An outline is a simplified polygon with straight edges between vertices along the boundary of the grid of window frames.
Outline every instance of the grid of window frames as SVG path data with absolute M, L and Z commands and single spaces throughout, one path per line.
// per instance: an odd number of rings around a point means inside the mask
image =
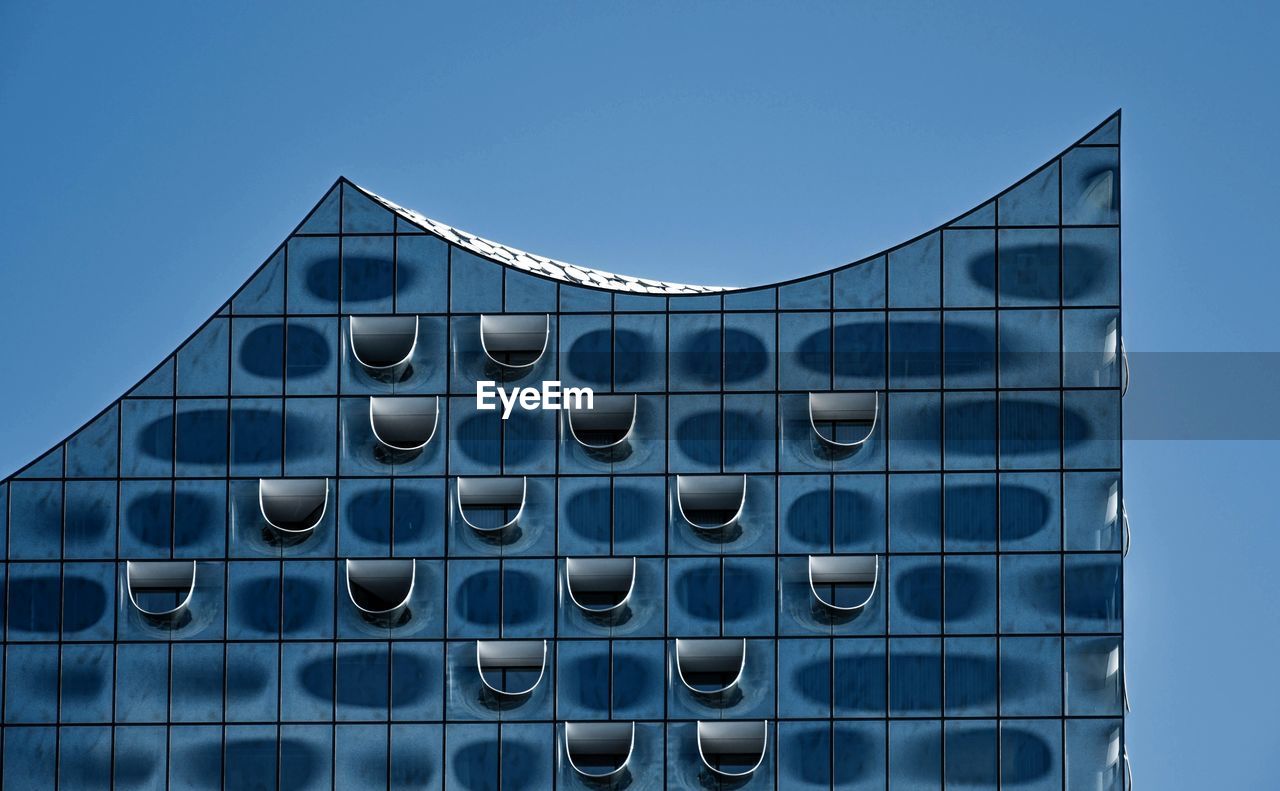
M 530 275 L 444 243 L 341 181 L 233 299 L 144 381 L 58 447 L 0 485 L 4 527 L 3 784 L 5 788 L 448 788 L 1125 789 L 1120 415 L 1119 120 L 1116 116 L 1012 189 L 941 229 L 855 265 L 772 287 L 672 297 L 595 290 Z M 609 409 L 478 411 L 476 381 L 590 387 Z M 358 327 L 351 317 L 411 317 Z

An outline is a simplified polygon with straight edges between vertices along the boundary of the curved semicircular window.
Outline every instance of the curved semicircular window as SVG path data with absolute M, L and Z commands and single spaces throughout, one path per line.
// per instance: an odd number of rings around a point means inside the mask
M 570 599 L 578 608 L 592 615 L 603 615 L 618 611 L 626 606 L 634 588 L 636 567 L 636 558 L 622 558 L 601 557 L 597 558 L 567 558 L 565 564 L 566 586 Z
M 809 414 L 810 424 L 815 435 L 826 444 L 839 448 L 855 448 L 865 443 L 874 431 L 878 420 L 879 398 L 877 391 L 864 392 L 809 392 Z
M 610 449 L 620 445 L 628 439 L 635 425 L 638 398 L 634 395 L 594 395 L 590 409 L 571 406 L 567 409 L 567 419 L 571 435 L 581 445 L 589 449 L 600 450 Z
M 540 684 L 545 671 L 547 646 L 545 640 L 482 640 L 476 642 L 477 670 L 484 687 L 495 695 L 505 698 L 521 697 L 530 693 Z
M 131 603 L 143 615 L 153 619 L 169 619 L 177 617 L 187 609 L 194 593 L 197 569 L 196 560 L 184 561 L 126 561 L 126 584 Z
M 715 774 L 728 778 L 740 778 L 750 775 L 758 769 L 763 762 L 767 747 L 768 721 L 722 721 L 699 721 L 697 725 L 697 738 L 699 755 L 705 766 Z
M 594 722 L 590 723 L 566 723 L 564 735 L 566 757 L 574 771 L 586 778 L 601 780 L 618 774 L 626 768 L 634 749 L 635 723 Z
M 456 484 L 459 513 L 465 524 L 479 533 L 494 535 L 511 529 L 517 526 L 523 513 L 527 494 L 527 478 L 511 476 L 488 478 L 458 478 Z
M 437 427 L 439 415 L 439 396 L 375 396 L 369 398 L 370 421 L 374 437 L 386 447 L 399 451 L 416 451 L 426 446 L 433 438 Z
M 745 502 L 747 480 L 745 475 L 700 475 L 694 476 L 682 475 L 677 477 L 677 506 L 683 518 L 693 527 L 704 530 L 714 530 L 734 525 L 740 519 Z
M 327 478 L 286 478 L 270 479 L 264 478 L 259 480 L 259 502 L 261 515 L 271 527 L 284 533 L 306 533 L 312 531 L 322 520 L 327 509 L 329 488 Z
M 523 369 L 531 367 L 541 359 L 548 345 L 550 315 L 536 315 L 482 315 L 480 321 L 481 344 L 485 354 L 491 361 L 504 368 Z
M 349 322 L 349 333 L 352 352 L 359 364 L 373 371 L 384 371 L 398 368 L 408 363 L 412 356 L 418 339 L 418 316 L 351 316 Z
M 348 594 L 355 607 L 363 614 L 371 616 L 387 616 L 397 614 L 406 607 L 412 594 L 416 576 L 416 562 L 412 559 L 379 559 L 365 560 L 347 559 L 346 564 L 346 575 Z
M 825 607 L 839 612 L 850 613 L 861 611 L 873 598 L 878 582 L 879 560 L 877 555 L 855 555 L 821 556 L 810 555 L 808 561 L 808 572 L 810 588 L 816 600 Z
M 730 639 L 677 639 L 675 651 L 677 675 L 683 685 L 693 693 L 703 696 L 715 696 L 728 692 L 736 687 L 741 680 L 746 664 L 746 638 Z

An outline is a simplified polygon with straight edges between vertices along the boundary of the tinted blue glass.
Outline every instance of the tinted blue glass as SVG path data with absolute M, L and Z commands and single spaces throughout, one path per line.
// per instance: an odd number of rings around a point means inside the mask
M 882 722 L 871 722 L 848 721 L 833 723 L 833 747 L 834 778 L 838 788 L 854 791 L 870 791 L 882 788 L 886 774 L 886 724 Z
M 15 481 L 10 484 L 10 557 L 17 559 L 34 559 L 57 558 L 61 548 L 61 528 L 63 505 L 62 482 L 27 481 Z
M 46 727 L 5 728 L 3 772 L 3 784 L 5 788 L 20 791 L 42 791 L 55 786 L 57 743 L 57 729 Z
M 1063 156 L 1062 195 L 1062 220 L 1064 225 L 1083 225 L 1114 224 L 1119 222 L 1120 203 L 1119 194 L 1119 148 L 1097 147 L 1090 148 L 1076 147 Z
M 1000 724 L 1001 753 L 1001 775 L 1007 784 L 1017 783 L 1021 787 L 1045 791 L 1062 788 L 1062 729 L 1059 722 L 1051 720 L 1033 720 L 1029 721 L 1007 721 Z
M 564 372 L 567 382 L 609 388 L 613 377 L 613 366 L 611 322 L 610 316 L 562 316 L 559 323 L 561 358 L 564 362 Z
M 285 324 L 277 319 L 234 319 L 232 329 L 232 362 L 231 383 L 232 393 L 240 395 L 279 394 L 282 389 L 285 354 Z
M 1057 467 L 1060 461 L 1062 409 L 1058 392 L 1007 392 L 1000 395 L 1000 406 L 1001 466 L 1005 468 L 1041 469 Z
M 332 394 L 337 392 L 337 376 L 340 351 L 339 344 L 339 324 L 337 320 L 328 318 L 298 318 L 288 320 L 286 332 L 286 392 L 293 394 Z
M 338 309 L 341 261 L 339 239 L 334 237 L 294 237 L 289 240 L 287 248 L 287 307 L 290 313 L 336 313 Z
M 892 393 L 888 401 L 890 448 L 890 468 L 895 469 L 936 469 L 940 466 L 941 424 L 942 413 L 940 396 L 936 393 Z
M 448 621 L 450 637 L 487 638 L 499 636 L 502 578 L 500 566 L 496 561 L 468 560 L 450 560 L 448 564 L 449 589 L 448 598 L 450 611 Z
M 833 331 L 833 354 L 834 386 L 838 389 L 884 389 L 886 382 L 887 332 L 885 314 L 874 312 L 870 313 L 841 313 L 835 315 Z
M 179 350 L 177 357 L 177 391 L 179 395 L 223 395 L 227 393 L 229 375 L 228 371 L 230 319 L 216 318 L 211 320 L 202 328 Z
M 1059 220 L 1059 162 L 1054 161 L 1012 188 L 998 199 L 999 224 L 1006 226 L 1019 225 L 1057 225 Z
M 665 545 L 665 536 L 660 529 L 656 530 L 652 527 L 665 521 L 666 491 L 666 480 L 660 477 L 640 478 L 616 478 L 613 491 L 614 513 L 614 553 L 619 554 L 661 554 Z
M 721 385 L 722 349 L 721 314 L 708 313 L 691 313 L 687 314 L 673 314 L 669 317 L 670 389 L 679 391 L 718 389 Z
M 889 306 L 894 307 L 933 307 L 939 305 L 941 253 L 941 235 L 935 232 L 889 253 Z
M 830 717 L 833 694 L 832 688 L 831 642 L 825 639 L 787 639 L 778 641 L 779 681 L 779 715 L 783 717 Z
M 502 633 L 504 637 L 549 637 L 553 635 L 554 604 L 554 560 L 513 559 L 504 561 L 502 587 Z
M 278 563 L 271 561 L 238 561 L 228 564 L 228 590 L 230 613 L 228 625 L 228 637 L 232 639 L 259 639 L 278 636 L 280 629 L 280 610 L 281 586 Z
M 777 748 L 780 759 L 779 778 L 786 783 L 786 788 L 805 789 L 831 789 L 831 726 L 827 723 L 779 722 L 777 728 L 778 733 Z
M 339 509 L 339 551 L 342 555 L 354 557 L 388 555 L 391 535 L 391 481 L 380 480 L 341 479 L 338 495 Z
M 938 551 L 941 547 L 941 525 L 942 503 L 941 476 L 934 474 L 894 474 L 889 477 L 890 548 L 894 551 Z
M 115 565 L 109 562 L 68 564 L 64 566 L 62 584 L 62 636 L 64 640 L 110 640 L 114 634 L 114 600 L 117 587 Z
M 58 645 L 14 645 L 10 644 L 6 650 L 5 698 L 5 723 L 34 723 L 57 722 L 57 693 L 59 677 Z
M 395 289 L 395 267 L 394 238 L 390 236 L 349 236 L 342 239 L 342 311 L 350 313 L 391 313 Z
M 283 725 L 280 730 L 279 776 L 281 788 L 331 788 L 333 783 L 330 758 L 334 753 L 334 728 L 326 725 Z
M 943 305 L 960 307 L 981 306 L 992 306 L 995 302 L 995 263 L 996 259 L 995 232 L 991 230 L 948 230 L 943 233 L 943 252 L 944 262 L 943 275 Z
M 559 285 L 559 302 L 560 310 L 566 312 L 581 311 L 596 311 L 605 312 L 609 311 L 612 305 L 612 294 L 608 291 L 579 288 L 567 285 Z M 555 284 L 543 280 L 542 288 L 554 294 Z M 507 287 L 510 288 L 510 274 Z M 515 309 L 508 306 L 508 310 Z
M 994 556 L 959 556 L 945 559 L 944 584 L 944 608 L 947 633 L 992 633 L 996 631 L 997 591 L 996 565 Z
M 173 402 L 169 400 L 142 400 L 128 399 L 122 402 L 121 413 L 121 474 L 125 477 L 168 476 L 173 473 Z
M 1019 306 L 1057 304 L 1059 296 L 1060 265 L 1059 258 L 1059 235 L 1058 230 L 1016 229 L 999 231 L 998 269 L 997 274 L 1001 306 Z
M 834 716 L 884 716 L 886 710 L 887 692 L 887 673 L 886 642 L 881 638 L 836 639 L 833 644 L 834 660 Z
M 655 719 L 663 717 L 665 656 L 663 643 L 659 641 L 623 640 L 612 642 L 612 672 L 613 682 L 611 694 L 612 713 L 613 719 Z
M 937 557 L 895 556 L 889 562 L 890 602 L 890 630 L 895 634 L 933 634 L 941 631 L 943 612 L 943 576 L 941 559 Z
M 1001 592 L 1000 624 L 1002 632 L 1015 633 L 1040 633 L 1060 631 L 1062 599 L 1060 557 L 1056 555 L 1007 555 L 1002 557 L 1000 566 Z
M 166 722 L 168 708 L 169 646 L 165 644 L 141 644 L 121 643 L 116 648 L 116 720 L 122 722 Z
M 858 308 L 883 308 L 885 304 L 885 258 L 881 256 L 840 270 L 833 274 L 834 304 L 835 309 Z
M 384 720 L 388 718 L 390 658 L 388 645 L 384 643 L 342 643 L 337 648 L 336 686 L 337 718 L 341 720 Z
M 232 299 L 232 313 L 237 315 L 256 314 L 276 314 L 284 312 L 284 249 L 282 245 L 263 266 L 241 289 Z
M 219 644 L 177 642 L 173 645 L 171 659 L 171 678 L 170 719 L 177 722 L 220 722 L 223 715 L 223 690 L 224 646 Z
M 59 567 L 55 564 L 45 563 L 23 563 L 11 565 L 8 570 L 7 611 L 7 636 L 10 641 L 21 640 L 49 640 L 55 638 L 59 629 L 60 587 Z
M 945 426 L 944 447 L 945 466 L 949 469 L 988 469 L 996 467 L 997 421 L 996 396 L 994 392 L 977 393 L 946 393 L 944 421 Z
M 889 315 L 889 376 L 890 386 L 896 388 L 935 388 L 939 386 L 941 369 L 941 347 L 942 337 L 939 314 L 935 312 L 896 312 Z
M 112 711 L 113 677 L 112 666 L 114 652 L 111 645 L 67 645 L 63 647 L 61 658 L 61 722 L 100 723 L 111 723 Z
M 498 312 L 502 307 L 503 271 L 501 267 L 456 247 L 450 247 L 450 278 L 451 310 L 458 312 Z
M 415 725 L 394 725 L 391 729 L 390 789 L 406 789 L 439 788 L 443 766 L 442 741 L 443 728 L 439 725 Z
M 277 476 L 281 474 L 283 457 L 283 405 L 280 399 L 233 399 L 231 403 L 230 426 L 230 448 L 231 474 L 239 476 Z
M 716 559 L 684 558 L 671 558 L 668 563 L 668 633 L 677 636 L 711 636 L 719 634 L 721 623 L 721 586 L 720 561 Z
M 726 389 L 740 389 L 749 390 L 772 389 L 775 385 L 775 356 L 771 351 L 776 348 L 776 319 L 773 313 L 746 313 L 742 314 L 725 314 L 724 319 L 724 385 Z
M 1065 644 L 1067 689 L 1067 713 L 1073 715 L 1101 715 L 1120 716 L 1123 712 L 1124 699 L 1123 662 L 1119 637 L 1068 637 Z
M 1065 548 L 1081 550 L 1119 550 L 1124 540 L 1123 515 L 1121 500 L 1122 491 L 1118 474 L 1110 472 L 1077 472 L 1064 475 L 1065 494 L 1064 499 Z
M 114 405 L 68 440 L 66 447 L 66 477 L 115 477 L 117 473 L 119 407 Z
M 226 474 L 227 466 L 228 416 L 228 402 L 224 399 L 183 399 L 176 402 L 175 433 L 176 476 L 220 476 Z
M 1053 387 L 1059 385 L 1061 361 L 1059 355 L 1059 315 L 1057 311 L 1040 310 L 1036 311 L 1002 311 L 999 318 L 1000 354 L 1000 383 L 1002 387 Z
M 397 237 L 396 244 L 397 276 L 396 285 L 397 290 L 396 305 L 398 311 L 404 313 L 427 313 L 442 312 L 447 309 L 447 292 L 444 286 L 448 281 L 448 244 L 436 237 L 427 235 Z
M 394 228 L 394 215 L 385 207 L 374 201 L 356 187 L 348 183 L 341 185 L 342 195 L 341 228 L 343 233 L 390 233 Z
M 335 474 L 337 461 L 337 440 L 334 430 L 337 420 L 338 403 L 335 399 L 291 398 L 285 400 L 284 473 L 289 476 L 329 476 Z
M 1007 715 L 1056 715 L 1061 713 L 1062 681 L 1061 653 L 1062 643 L 1059 637 L 1001 637 L 1000 642 L 1001 667 L 1000 671 L 1001 713 Z
M 722 400 L 717 395 L 674 395 L 668 398 L 669 422 L 671 433 L 668 464 L 671 470 L 681 472 L 719 472 L 722 464 L 723 438 L 723 416 L 720 410 Z
M 1063 297 L 1066 305 L 1118 305 L 1120 300 L 1120 259 L 1119 230 L 1112 228 L 1065 228 L 1062 237 Z
M 777 289 L 771 288 L 762 288 L 730 293 L 723 295 L 723 303 L 725 311 L 746 310 L 771 310 L 777 307 Z
M 667 338 L 666 317 L 660 314 L 642 315 L 619 315 L 614 317 L 613 345 L 614 355 L 614 386 L 623 391 L 649 391 L 665 389 L 667 382 Z
M 61 787 L 91 790 L 101 789 L 106 790 L 111 788 L 112 732 L 111 727 L 77 727 L 61 729 L 58 735 L 59 752 L 58 780 Z
M 335 593 L 335 569 L 332 561 L 286 561 L 283 565 L 282 598 L 282 634 L 287 637 L 300 638 L 324 638 L 332 636 Z
M 950 721 L 945 724 L 945 783 L 951 787 L 998 787 L 1000 782 L 999 763 L 998 732 L 995 721 Z
M 445 780 L 445 789 L 465 789 L 479 791 L 499 791 L 498 775 L 499 757 L 499 725 L 485 723 L 481 724 L 450 724 L 445 728 L 446 760 L 447 774 Z
M 729 558 L 724 559 L 722 574 L 722 632 L 727 636 L 771 635 L 774 628 L 773 593 L 776 589 L 774 567 L 774 560 L 770 558 Z
M 997 488 L 994 475 L 978 473 L 950 474 L 944 477 L 944 540 L 947 549 L 956 551 L 995 550 L 997 535 Z
M 63 552 L 65 558 L 92 558 L 113 557 L 115 553 L 116 491 L 117 484 L 113 481 L 68 481 L 65 488 L 65 498 Z
M 1103 391 L 1069 391 L 1064 394 L 1064 426 L 1065 466 L 1072 468 L 1119 468 L 1121 455 L 1121 398 L 1118 390 Z
M 1000 478 L 1000 526 L 1001 548 L 1007 550 L 1058 550 L 1061 545 L 1061 479 L 1057 473 L 1005 473 Z
M 1063 384 L 1068 387 L 1116 387 L 1120 386 L 1119 345 L 1119 317 L 1117 312 L 1112 310 L 1069 310 L 1063 312 Z
M 302 721 L 331 720 L 334 715 L 333 691 L 334 677 L 334 647 L 332 643 L 293 643 L 287 642 L 280 645 L 281 654 L 280 665 L 282 669 L 280 702 L 281 708 L 280 716 L 283 721 Z
M 833 364 L 831 315 L 827 313 L 788 313 L 779 315 L 778 364 L 778 376 L 784 388 L 791 389 L 825 390 L 830 388 Z
M 1121 632 L 1123 609 L 1123 576 L 1120 554 L 1066 555 L 1065 594 L 1066 627 L 1069 632 Z
M 273 643 L 229 643 L 226 647 L 226 716 L 228 721 L 246 722 L 275 720 L 277 716 L 279 646 Z
M 915 721 L 895 721 L 889 723 L 889 784 L 896 791 L 932 791 L 941 787 L 942 765 L 942 730 L 940 722 Z
M 1075 719 L 1066 721 L 1066 752 L 1071 758 L 1067 763 L 1067 774 L 1068 788 L 1097 789 L 1104 791 L 1122 791 L 1126 787 L 1121 745 L 1123 730 L 1122 719 Z
M 997 639 L 988 637 L 952 637 L 945 640 L 945 653 L 946 691 L 945 700 L 946 714 L 950 716 L 992 716 L 996 715 L 999 668 Z
M 947 311 L 943 318 L 944 380 L 947 388 L 993 388 L 996 383 L 996 334 L 995 311 Z
M 771 394 L 729 394 L 723 397 L 723 426 L 724 436 L 723 463 L 725 472 L 749 472 L 772 471 L 775 467 L 775 439 L 777 422 L 775 416 L 775 396 Z
M 830 277 L 814 277 L 778 287 L 778 309 L 785 310 L 826 309 L 831 307 L 831 293 L 832 283 Z

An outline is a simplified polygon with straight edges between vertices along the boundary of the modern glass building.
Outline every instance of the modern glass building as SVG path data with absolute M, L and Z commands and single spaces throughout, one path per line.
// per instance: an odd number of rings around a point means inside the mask
M 341 179 L 227 303 L 133 389 L 49 452 L 0 484 L 4 529 L 3 784 L 6 789 L 90 788 L 505 789 L 1125 789 L 1122 574 L 1127 532 L 1121 485 L 1121 402 L 1126 376 L 1120 333 L 1119 114 L 1022 181 L 961 217 L 881 254 L 800 279 L 754 288 L 695 287 L 619 276 L 535 256 L 444 226 Z M 578 404 L 568 388 L 592 389 Z

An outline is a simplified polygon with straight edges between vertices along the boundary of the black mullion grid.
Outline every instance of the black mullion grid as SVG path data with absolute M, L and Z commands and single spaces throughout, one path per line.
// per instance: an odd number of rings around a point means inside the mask
M 891 587 L 887 582 L 890 577 L 890 524 L 892 517 L 890 494 L 891 445 L 890 441 L 891 415 L 889 392 L 891 361 L 889 310 L 889 298 L 891 255 L 885 254 L 884 259 L 884 301 L 883 305 L 884 355 L 883 385 L 885 396 L 885 419 L 883 431 L 885 449 L 883 494 L 885 505 L 884 540 L 885 570 L 886 583 L 883 590 L 884 606 L 884 634 L 883 641 L 885 664 L 884 731 L 884 759 L 885 771 L 884 785 L 887 790 L 892 770 L 891 757 L 891 734 L 889 726 L 891 712 L 890 701 L 892 685 L 892 674 L 890 630 Z
M 63 632 L 65 609 L 64 593 L 65 589 L 66 503 L 66 443 L 61 444 L 61 494 L 60 517 L 61 527 L 59 543 L 60 547 L 59 559 L 58 624 L 57 671 L 57 686 L 55 694 L 55 757 L 54 788 L 59 788 L 61 778 L 59 768 L 61 759 L 62 701 Z
M 1060 713 L 1062 717 L 1062 740 L 1064 759 L 1061 763 L 1060 771 L 1064 788 L 1066 781 L 1066 766 L 1065 753 L 1066 745 L 1067 685 L 1065 676 L 1066 668 L 1066 568 L 1065 543 L 1065 521 L 1063 517 L 1065 506 L 1065 394 L 1062 389 L 1066 384 L 1065 370 L 1064 333 L 1065 279 L 1064 275 L 1062 186 L 1064 159 L 1058 157 L 1058 260 L 1059 278 L 1058 318 L 1059 442 L 1059 506 L 1058 510 L 1059 532 L 1059 564 L 1060 628 L 1064 634 L 1060 641 L 1060 663 L 1057 674 L 1060 686 Z M 1120 331 L 1117 327 L 1117 345 Z
M 947 785 L 946 763 L 947 757 L 947 735 L 945 723 L 947 682 L 946 661 L 947 634 L 946 585 L 946 475 L 946 393 L 947 385 L 945 373 L 946 346 L 945 341 L 945 233 L 939 230 L 938 284 L 939 394 L 939 427 L 940 431 L 939 454 L 939 482 L 940 488 L 939 541 L 940 609 L 941 617 L 938 630 L 943 634 L 939 641 L 940 711 L 943 717 L 940 756 L 940 774 L 943 790 Z
M 330 766 L 331 787 L 336 791 L 336 777 L 338 740 L 337 729 L 337 712 L 339 665 L 338 649 L 340 636 L 338 619 L 339 607 L 338 593 L 339 587 L 337 576 L 340 564 L 335 561 L 334 568 L 333 636 L 332 661 L 332 706 L 330 714 L 333 721 L 330 728 L 331 733 Z M 345 192 L 346 182 L 340 184 L 338 208 L 339 249 L 338 262 L 338 309 L 340 317 L 344 299 L 344 237 L 342 233 L 345 223 Z M 340 506 L 335 513 L 335 553 L 341 553 L 342 516 Z M 335 442 L 335 470 L 339 477 L 339 496 L 341 484 L 341 442 Z M 341 436 L 342 424 L 341 399 L 339 401 L 336 418 L 336 436 Z M 344 391 L 341 386 L 342 372 L 339 362 L 339 392 Z
M 1003 725 L 1002 713 L 1003 667 L 1003 639 L 1000 634 L 1002 623 L 1001 613 L 1002 593 L 1001 583 L 1003 570 L 1002 497 L 1003 486 L 1002 467 L 1002 389 L 1000 339 L 1002 300 L 1000 270 L 1000 200 L 993 200 L 993 212 L 995 217 L 994 244 L 994 269 L 993 278 L 995 286 L 993 305 L 995 341 L 994 358 L 996 421 L 995 465 L 996 505 L 995 523 L 996 533 L 996 607 L 995 630 L 996 682 L 995 695 L 997 782 L 1002 780 L 1003 751 L 1001 733 Z
M 666 723 L 670 715 L 669 695 L 667 691 L 671 683 L 671 662 L 668 654 L 673 650 L 670 641 L 669 583 L 670 579 L 670 535 L 672 518 L 668 517 L 663 532 L 664 551 L 663 570 L 663 664 L 664 683 L 663 706 L 663 761 L 662 776 L 664 789 L 668 788 L 668 772 L 667 747 L 668 727 Z M 666 418 L 663 447 L 664 451 L 664 464 L 663 469 L 667 501 L 669 507 L 673 483 L 670 466 L 671 422 L 671 383 L 670 379 L 671 351 L 671 315 L 669 298 L 663 298 L 664 348 L 663 383 Z
M 552 518 L 553 522 L 552 551 L 556 558 L 552 563 L 553 581 L 558 580 L 562 562 L 559 558 L 559 478 L 561 466 L 561 416 L 557 416 L 557 426 L 553 446 L 555 478 L 554 484 L 555 502 Z M 553 686 L 559 685 L 558 647 L 560 599 L 558 588 L 552 606 L 553 626 L 551 633 L 550 646 L 551 677 Z M 555 347 L 557 351 L 554 361 L 556 379 L 560 379 L 560 364 L 563 338 L 560 308 L 560 284 L 556 283 L 554 288 L 557 312 Z M 609 650 L 609 702 L 608 709 L 609 719 L 612 719 L 613 681 L 613 652 L 612 629 L 610 629 Z M 552 720 L 559 721 L 558 695 L 551 694 Z M 552 770 L 552 787 L 557 789 L 559 772 Z M 552 724 L 553 746 L 558 737 L 558 725 Z M 610 520 L 610 554 L 612 554 L 613 524 Z M 612 515 L 612 475 L 609 479 L 611 497 L 610 512 Z M 544 675 L 547 658 L 544 653 Z M 610 337 L 612 345 L 612 319 Z
M 288 451 L 287 443 L 288 377 L 288 348 L 290 323 L 287 318 L 281 320 L 282 336 L 281 361 L 281 422 L 280 435 L 281 446 L 280 475 L 285 476 L 285 461 Z M 277 662 L 277 720 L 282 720 L 283 680 L 283 661 L 284 587 L 284 548 L 280 547 L 278 554 L 279 591 L 278 596 L 278 627 Z M 283 781 L 282 727 L 276 724 L 276 749 L 277 785 Z M 234 357 L 229 354 L 229 369 L 233 363 Z M 231 455 L 228 455 L 228 470 L 232 463 Z M 341 326 L 339 322 L 339 342 L 341 344 Z M 341 375 L 341 362 L 339 362 L 339 378 Z
M 1121 164 L 1122 148 L 1116 143 L 1116 176 L 1118 183 L 1117 193 L 1120 197 L 1120 203 L 1116 208 L 1117 255 L 1118 303 L 1117 312 L 1120 318 L 1120 337 L 1122 341 L 1123 317 L 1123 306 L 1122 225 L 1123 186 L 1121 180 L 1122 169 Z M 1127 673 L 1125 661 L 1126 654 L 1124 632 L 1126 622 L 1124 609 L 1125 597 L 1125 557 L 1123 553 L 1125 537 L 1122 531 L 1121 539 L 1120 574 L 1121 607 L 1120 638 L 1121 667 L 1120 672 L 1124 693 L 1124 702 L 1127 703 Z M 1123 783 L 1128 784 L 1127 727 L 1127 708 L 1122 706 L 1121 713 L 1121 759 L 1124 764 L 1125 773 Z M 1122 472 L 1124 451 L 1123 436 L 1123 407 L 1118 415 L 1120 439 L 1118 464 Z M 1121 140 L 1120 136 L 1122 119 L 1117 114 L 1117 141 Z M 1121 495 L 1123 495 L 1123 474 L 1121 473 Z M 1063 751 L 1065 756 L 1066 744 L 1064 731 Z M 1123 359 L 1117 359 L 1117 365 L 1123 365 Z M 1120 375 L 1125 375 L 1122 369 Z
M 449 640 L 449 609 L 448 602 L 451 591 L 449 578 L 450 554 L 450 519 L 452 515 L 449 480 L 452 480 L 450 431 L 452 420 L 452 395 L 453 366 L 450 358 L 445 365 L 446 417 L 444 428 L 444 495 L 442 507 L 442 528 L 444 536 L 443 546 L 444 558 L 442 562 L 444 591 L 446 600 L 443 617 L 441 649 L 442 658 L 441 669 L 441 717 L 446 723 L 451 713 L 448 694 Z M 453 245 L 446 243 L 445 307 L 448 312 L 452 307 L 452 255 Z M 440 728 L 441 762 L 441 777 L 447 777 L 448 760 L 447 737 L 448 725 L 443 723 Z M 453 325 L 452 314 L 445 316 L 445 351 L 448 356 L 453 348 Z

